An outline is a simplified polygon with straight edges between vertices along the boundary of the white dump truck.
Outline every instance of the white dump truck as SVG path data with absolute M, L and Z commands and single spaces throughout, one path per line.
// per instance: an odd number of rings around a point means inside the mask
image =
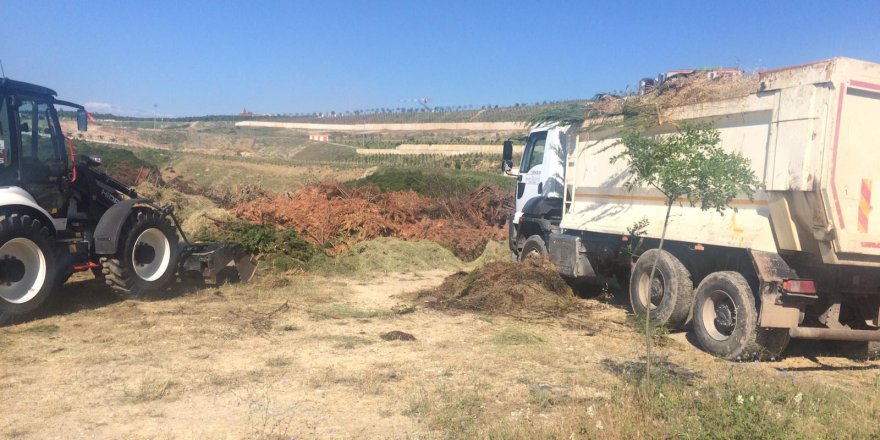
M 531 253 L 547 254 L 563 276 L 570 278 L 617 277 L 628 290 L 633 310 L 638 313 L 651 306 L 652 317 L 671 327 L 691 326 L 703 350 L 725 358 L 779 355 L 793 338 L 870 342 L 880 340 L 880 212 L 873 213 L 872 204 L 880 200 L 880 64 L 844 58 L 761 72 L 752 91 L 738 97 L 656 109 L 659 122 L 645 132 L 646 136 L 675 132 L 678 123 L 710 123 L 720 132 L 722 148 L 739 152 L 749 159 L 762 188 L 752 197 L 737 197 L 723 215 L 684 203 L 674 206 L 662 252 L 657 250 L 666 209 L 664 194 L 648 188 L 625 189 L 629 173 L 624 161 L 610 162 L 623 129 L 601 128 L 589 119 L 575 126 L 545 125 L 534 127 L 527 140 L 517 178 L 516 211 L 509 224 L 509 245 L 520 260 Z M 659 262 L 653 281 L 649 274 L 654 260 Z

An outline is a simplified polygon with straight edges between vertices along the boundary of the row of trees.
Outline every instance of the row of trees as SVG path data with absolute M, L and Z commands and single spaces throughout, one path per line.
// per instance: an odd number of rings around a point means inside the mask
M 514 112 L 509 115 L 519 115 L 527 113 L 538 112 L 546 108 L 580 102 L 584 100 L 565 100 L 563 101 L 546 101 L 530 103 L 518 102 L 508 106 L 504 106 L 489 104 L 477 106 L 472 104 L 443 106 L 423 107 L 402 106 L 398 107 L 377 107 L 362 109 L 322 112 L 311 112 L 279 113 L 263 116 L 219 115 L 208 115 L 202 116 L 162 118 L 163 121 L 180 122 L 213 121 L 236 121 L 267 118 L 281 118 L 293 120 L 310 121 L 332 118 L 356 118 L 368 116 L 378 116 L 399 115 L 405 117 L 410 117 L 414 115 L 437 114 L 459 114 L 454 116 L 458 119 L 466 119 L 472 117 L 479 112 Z M 98 119 L 122 121 L 153 121 L 152 117 L 123 116 L 106 113 L 92 113 Z M 76 117 L 74 112 L 61 112 L 71 118 Z

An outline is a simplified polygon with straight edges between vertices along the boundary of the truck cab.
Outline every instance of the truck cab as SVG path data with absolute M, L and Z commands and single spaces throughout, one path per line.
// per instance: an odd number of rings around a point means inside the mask
M 509 245 L 514 257 L 519 259 L 529 252 L 545 253 L 547 238 L 551 232 L 557 230 L 562 214 L 563 203 L 565 195 L 565 173 L 566 157 L 575 144 L 572 127 L 554 124 L 542 124 L 533 128 L 527 138 L 519 170 L 516 174 L 517 183 L 516 188 L 515 212 L 509 221 Z

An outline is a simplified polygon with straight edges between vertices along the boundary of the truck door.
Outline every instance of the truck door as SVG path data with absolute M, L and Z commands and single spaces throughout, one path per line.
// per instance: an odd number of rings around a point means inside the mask
M 548 131 L 537 131 L 530 134 L 525 147 L 520 168 L 519 174 L 517 178 L 516 209 L 516 213 L 522 213 L 523 207 L 529 200 L 540 195 L 543 188 L 541 176 L 542 174 L 542 166 Z
M 66 215 L 63 209 L 66 203 L 67 183 L 67 156 L 64 151 L 64 146 L 54 107 L 51 103 L 25 97 L 16 97 L 14 106 L 17 128 L 15 141 L 18 154 L 18 164 L 20 185 L 33 196 L 37 203 L 54 217 L 58 217 Z
M 533 131 L 530 135 L 525 149 L 518 178 L 516 208 L 518 214 L 523 214 L 529 201 L 537 197 L 552 201 L 556 199 L 561 200 L 563 196 L 565 169 L 565 157 L 568 141 L 568 126 L 556 126 L 546 129 Z M 515 224 L 519 219 L 515 217 Z

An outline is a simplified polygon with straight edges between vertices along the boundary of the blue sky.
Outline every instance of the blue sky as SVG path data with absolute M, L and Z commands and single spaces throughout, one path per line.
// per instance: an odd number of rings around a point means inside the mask
M 626 89 L 642 77 L 677 68 L 723 65 L 751 70 L 783 66 L 837 56 L 847 56 L 880 62 L 880 1 L 648 1 L 644 2 L 394 1 L 147 1 L 0 1 L 0 58 L 9 77 L 53 87 L 62 98 L 121 113 L 151 115 L 156 104 L 159 114 L 178 116 L 237 113 L 243 107 L 262 113 L 288 113 L 402 106 L 401 100 L 430 97 L 433 105 L 504 104 L 588 97 L 597 92 Z

